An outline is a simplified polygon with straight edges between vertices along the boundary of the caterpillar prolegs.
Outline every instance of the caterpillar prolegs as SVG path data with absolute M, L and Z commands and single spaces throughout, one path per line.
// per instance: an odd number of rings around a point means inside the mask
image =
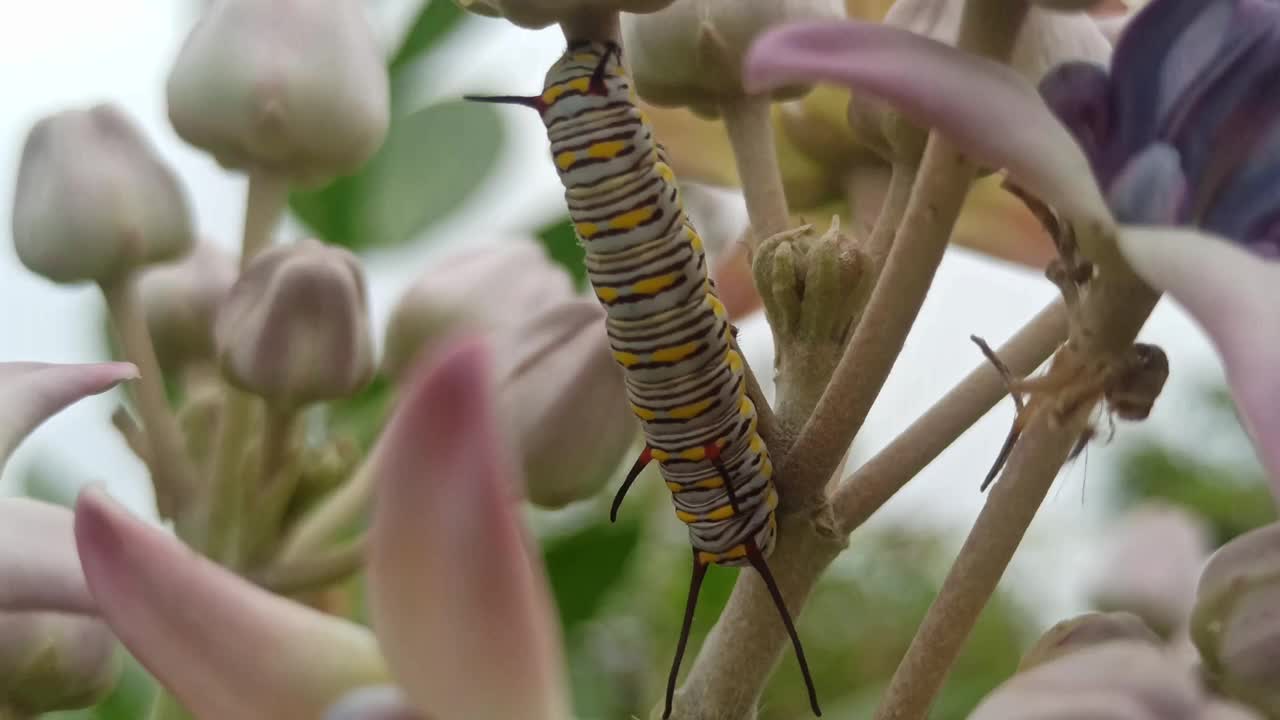
M 667 686 L 664 719 L 670 715 L 674 689 L 703 578 L 710 564 L 752 567 L 762 576 L 792 641 L 815 715 L 821 714 L 803 650 L 790 615 L 767 564 L 776 539 L 778 500 L 769 453 L 757 429 L 757 412 L 746 392 L 743 359 L 737 351 L 732 326 L 708 276 L 701 240 L 683 210 L 674 175 L 641 110 L 615 43 L 573 41 L 548 73 L 539 96 L 490 96 L 470 99 L 523 105 L 537 109 L 545 123 L 575 229 L 586 251 L 587 270 L 596 295 L 607 311 L 606 327 L 616 360 L 624 369 L 629 399 L 648 443 L 613 500 L 612 520 L 631 484 L 650 461 L 656 461 L 672 495 L 677 517 L 687 525 L 693 550 L 693 570 L 682 629 Z

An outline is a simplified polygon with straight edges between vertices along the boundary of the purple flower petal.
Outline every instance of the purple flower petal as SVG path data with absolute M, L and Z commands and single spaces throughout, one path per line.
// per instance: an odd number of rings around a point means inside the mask
M 1117 120 L 1110 96 L 1110 82 L 1105 68 L 1089 62 L 1068 62 L 1057 66 L 1042 79 L 1039 86 L 1040 95 L 1058 118 L 1073 135 L 1098 173 L 1112 145 L 1114 129 Z
M 1280 502 L 1280 325 L 1275 309 L 1280 308 L 1280 263 L 1264 260 L 1225 239 L 1195 231 L 1166 228 L 1129 228 L 1122 231 L 1117 244 L 1131 266 L 1150 285 L 1169 294 L 1183 306 L 1207 332 L 1222 356 L 1228 381 L 1243 422 L 1272 481 L 1274 493 Z
M 369 569 L 374 626 L 395 677 L 413 703 L 432 717 L 477 720 L 562 720 L 569 716 L 559 635 L 545 578 L 521 526 L 511 488 L 520 484 L 497 429 L 487 353 L 479 342 L 465 339 L 444 350 L 408 388 L 376 451 L 377 494 Z
M 363 628 L 266 592 L 196 554 L 168 534 L 140 523 L 96 488 L 83 490 L 76 505 L 75 535 L 88 584 L 103 617 L 137 659 L 197 717 L 254 720 L 322 717 L 326 708 L 350 689 L 385 681 L 384 668 L 372 634 Z
M 8 456 L 22 439 L 48 418 L 80 399 L 106 391 L 121 382 L 138 377 L 137 368 L 130 363 L 57 364 L 26 362 L 0 363 L 0 473 Z
M 96 613 L 96 606 L 85 582 L 75 547 L 71 512 L 62 507 L 27 498 L 0 498 L 0 611 L 50 610 L 77 613 Z
M 1108 223 L 1110 217 L 1081 148 L 1029 84 L 1008 67 L 900 29 L 851 21 L 840 23 L 798 23 L 770 31 L 757 40 L 744 60 L 744 83 L 749 91 L 760 92 L 788 84 L 829 81 L 887 101 L 917 124 L 933 127 L 984 165 L 1003 168 L 1022 186 L 1074 219 Z
M 1187 183 L 1182 173 L 1179 155 L 1175 149 L 1163 143 L 1155 143 L 1131 158 L 1110 183 L 1107 189 L 1107 201 L 1119 222 L 1148 225 L 1176 225 L 1183 214 L 1187 198 Z

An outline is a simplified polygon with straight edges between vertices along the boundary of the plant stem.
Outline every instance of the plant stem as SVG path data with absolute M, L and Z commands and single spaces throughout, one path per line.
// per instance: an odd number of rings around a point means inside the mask
M 247 506 L 242 509 L 245 525 L 241 543 L 242 555 L 252 563 L 262 559 L 263 552 L 277 540 L 282 522 L 297 485 L 299 474 L 286 463 L 292 448 L 293 431 L 297 414 L 295 410 L 267 407 L 259 455 L 259 467 L 256 482 L 248 488 L 243 499 Z
M 771 104 L 767 96 L 749 95 L 720 101 L 720 109 L 732 148 L 739 176 L 741 180 L 752 230 L 751 239 L 752 245 L 789 228 L 789 212 L 776 153 L 773 130 L 770 118 Z
M 1093 406 L 1091 402 L 1061 423 L 1051 411 L 1036 412 L 1013 451 L 1002 473 L 894 676 L 876 714 L 875 720 L 912 720 L 924 718 L 945 677 L 1004 572 L 1050 486 L 1085 425 Z M 1114 356 L 1130 346 L 1159 296 L 1116 265 L 1111 271 L 1094 279 L 1079 311 L 1081 330 L 1062 351 L 1080 353 L 1083 359 L 1098 361 Z
M 207 556 L 231 567 L 239 564 L 240 533 L 247 490 L 245 457 L 257 412 L 257 398 L 227 385 L 214 460 L 207 509 L 209 517 L 204 549 Z
M 247 197 L 241 257 L 241 270 L 245 268 L 258 253 L 271 245 L 271 235 L 287 202 L 289 186 L 285 178 L 266 171 L 255 171 L 250 173 Z
M 888 188 L 873 230 L 866 243 L 867 253 L 875 268 L 879 269 L 884 267 L 897 232 L 905 216 L 917 175 L 915 168 L 903 163 L 895 163 L 892 168 Z
M 194 466 L 188 456 L 178 423 L 168 403 L 163 376 L 136 294 L 135 276 L 127 276 L 101 285 L 112 322 L 125 356 L 139 368 L 140 378 L 127 386 L 132 390 L 145 431 L 145 458 L 155 491 L 157 506 L 160 516 L 167 519 L 178 519 L 184 511 L 196 481 Z
M 841 484 L 833 499 L 834 511 L 842 533 L 849 534 L 858 527 L 1007 394 L 1002 378 L 991 364 L 983 360 L 974 370 L 903 432 Z M 1066 308 L 1060 299 L 1046 307 L 997 351 L 1015 375 L 1023 376 L 1033 371 L 1049 358 L 1067 336 Z
M 355 573 L 363 566 L 369 538 L 364 533 L 351 540 L 328 548 L 309 557 L 298 559 L 288 564 L 275 563 L 254 578 L 257 583 L 277 594 L 296 595 L 328 587 Z
M 373 469 L 373 455 L 365 459 L 349 480 L 327 497 L 304 517 L 285 536 L 275 560 L 277 564 L 301 562 L 331 546 L 336 536 L 370 508 L 375 480 Z
M 582 10 L 573 17 L 562 19 L 560 25 L 563 33 L 567 41 L 592 40 L 604 42 L 619 42 L 620 34 L 619 16 L 617 12 Z

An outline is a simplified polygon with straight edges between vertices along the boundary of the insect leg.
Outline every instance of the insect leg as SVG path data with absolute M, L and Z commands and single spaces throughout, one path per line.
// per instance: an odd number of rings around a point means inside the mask
M 610 517 L 611 522 L 616 522 L 617 515 L 621 505 L 628 491 L 640 473 L 652 459 L 652 449 L 646 446 L 637 459 L 628 473 L 622 485 L 616 494 L 611 506 Z
M 710 563 L 704 563 L 699 560 L 696 548 L 693 552 L 693 566 L 691 580 L 683 622 L 673 663 L 669 676 L 666 694 L 665 709 L 662 718 L 666 720 L 671 715 L 675 687 L 683 655 L 685 651 L 701 585 Z
M 983 339 L 975 335 L 971 335 L 971 339 L 1001 375 L 1008 390 L 1015 404 L 1017 415 L 1008 435 L 995 461 L 980 486 L 980 492 L 984 492 L 993 481 L 1007 460 L 1021 432 L 1019 419 L 1025 411 L 1025 406 L 1020 393 L 1013 388 L 1017 382 L 1009 369 L 1005 364 Z
M 719 474 L 729 499 L 730 505 L 736 515 L 740 512 L 740 507 L 733 486 L 730 481 L 729 474 L 726 468 L 720 460 L 720 450 L 718 445 L 713 442 L 704 447 L 707 458 L 712 462 L 713 466 Z
M 747 541 L 746 546 L 747 556 L 753 568 L 758 572 L 770 593 L 793 645 L 801 671 L 805 681 L 812 710 L 815 716 L 821 717 L 822 713 L 818 702 L 816 689 L 807 663 L 799 637 L 780 591 L 770 571 L 762 553 L 754 541 Z

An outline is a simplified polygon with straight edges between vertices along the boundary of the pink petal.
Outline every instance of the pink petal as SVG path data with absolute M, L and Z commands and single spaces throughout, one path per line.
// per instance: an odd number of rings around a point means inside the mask
M 327 711 L 324 720 L 427 720 L 424 716 L 408 703 L 399 688 L 385 685 L 360 688 L 345 695 Z
M 380 682 L 386 678 L 373 636 L 365 629 L 263 591 L 194 553 L 171 536 L 136 520 L 97 488 L 83 490 L 76 505 L 75 535 L 88 584 L 101 613 L 127 647 L 196 717 L 274 720 L 281 718 L 319 718 L 331 703 L 352 688 Z
M 138 377 L 137 368 L 129 363 L 56 364 L 27 362 L 0 363 L 0 474 L 9 455 L 22 439 L 48 418 L 80 399 L 106 391 L 121 382 Z
M 1072 218 L 1109 223 L 1110 216 L 1088 163 L 1076 141 L 1047 108 L 1035 89 L 1011 68 L 902 29 L 871 23 L 851 21 L 794 23 L 762 34 L 744 59 L 744 85 L 754 93 L 797 83 L 831 82 L 886 101 L 916 123 L 934 128 L 986 166 L 1006 169 L 1019 184 Z
M 94 613 L 97 608 L 85 582 L 75 547 L 71 512 L 63 507 L 28 499 L 10 497 L 0 499 L 0 611 L 21 611 L 44 610 L 78 613 Z
M 436 355 L 437 361 L 417 375 L 377 449 L 378 487 L 369 567 L 374 625 L 393 673 L 412 702 L 432 717 L 474 720 L 562 720 L 568 716 L 560 637 L 541 564 L 531 553 L 509 489 L 520 484 L 498 433 L 489 380 L 490 366 L 485 348 L 474 339 L 465 339 Z
M 1280 318 L 1280 263 L 1263 259 L 1226 240 L 1193 230 L 1168 228 L 1127 228 L 1119 235 L 1119 247 L 1133 269 L 1150 285 L 1171 295 L 1206 330 L 1223 358 L 1227 379 L 1244 424 L 1271 479 L 1275 497 L 1280 501 Z

